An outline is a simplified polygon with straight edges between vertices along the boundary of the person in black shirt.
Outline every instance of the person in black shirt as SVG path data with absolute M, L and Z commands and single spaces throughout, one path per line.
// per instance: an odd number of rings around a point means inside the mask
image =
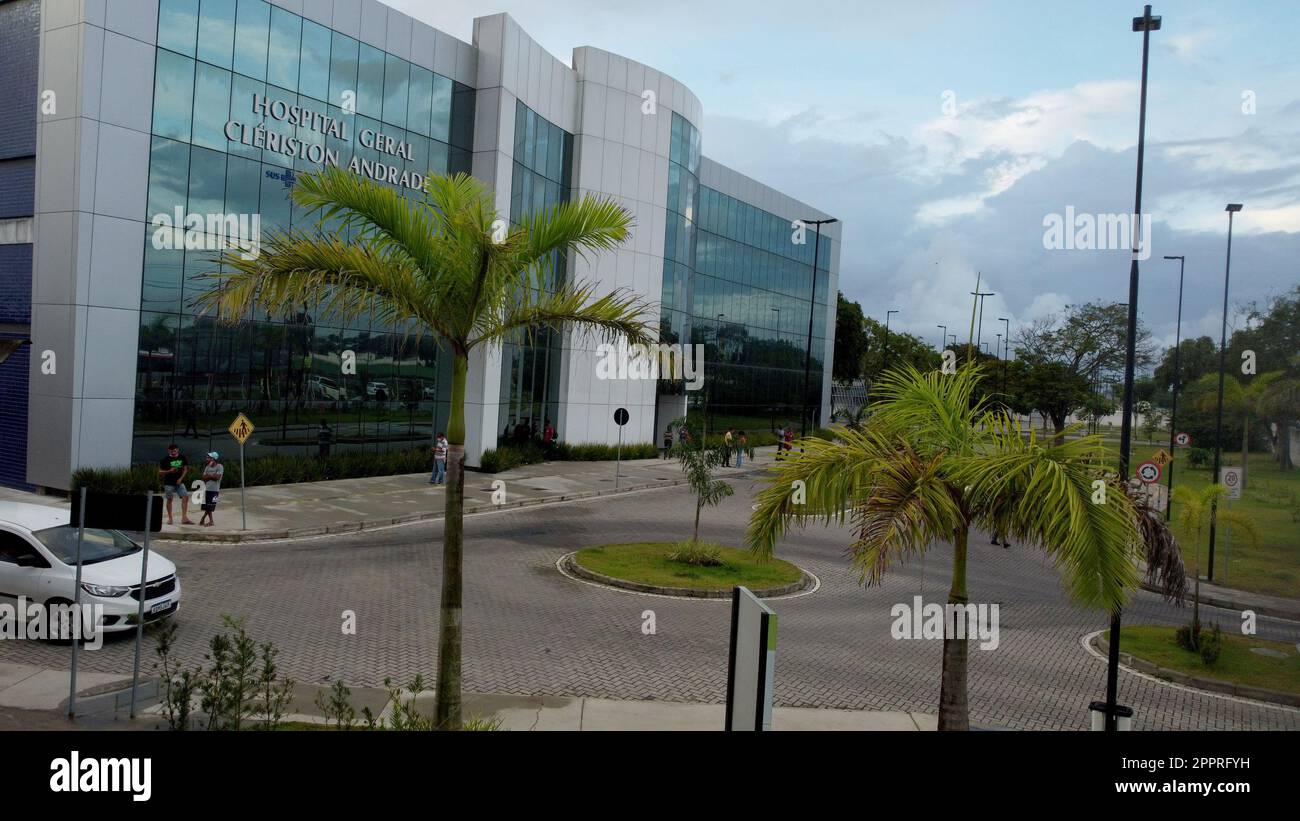
M 180 495 L 182 511 L 182 524 L 194 524 L 188 517 L 189 494 L 187 493 L 184 480 L 188 470 L 188 462 L 174 442 L 167 447 L 167 455 L 160 460 L 158 472 L 163 484 L 168 525 L 173 524 L 172 502 L 176 495 Z

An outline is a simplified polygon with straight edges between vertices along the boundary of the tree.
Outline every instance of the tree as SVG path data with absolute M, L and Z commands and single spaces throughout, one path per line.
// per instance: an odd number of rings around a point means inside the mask
M 885 325 L 870 317 L 865 317 L 864 324 L 869 344 L 864 356 L 863 371 L 874 383 L 887 368 L 891 370 L 904 366 L 909 366 L 922 371 L 937 369 L 941 363 L 941 355 L 927 342 L 913 335 L 900 332 L 891 328 L 886 335 Z
M 1273 380 L 1266 388 L 1260 402 L 1260 408 L 1264 415 L 1276 425 L 1275 454 L 1281 470 L 1286 471 L 1294 469 L 1290 453 L 1290 429 L 1300 416 L 1300 378 L 1286 377 Z
M 1239 425 L 1242 431 L 1241 446 L 1241 479 L 1242 489 L 1246 487 L 1250 441 L 1250 427 L 1252 420 L 1263 419 L 1268 387 L 1283 375 L 1280 371 L 1251 377 L 1245 386 L 1232 376 L 1225 376 L 1224 383 L 1223 406 L 1225 416 L 1234 427 Z M 1214 413 L 1217 418 L 1218 396 L 1218 378 L 1216 374 L 1207 374 L 1196 383 L 1197 392 L 1194 406 L 1202 413 Z
M 865 318 L 859 304 L 845 299 L 842 293 L 837 293 L 837 301 L 833 372 L 833 379 L 843 383 L 850 383 L 862 377 L 862 365 L 869 343 L 865 327 Z
M 967 585 L 968 542 L 972 526 L 1017 537 L 1018 542 L 1040 544 L 1061 570 L 1073 601 L 1110 610 L 1123 605 L 1137 582 L 1136 557 L 1143 555 L 1153 569 L 1172 564 L 1146 550 L 1133 502 L 1105 469 L 1108 453 L 1099 437 L 1083 437 L 1054 445 L 1043 445 L 1015 419 L 975 397 L 980 369 L 970 365 L 951 375 L 905 367 L 886 374 L 877 386 L 872 415 L 864 432 L 844 431 L 837 442 L 803 439 L 804 454 L 775 468 L 758 495 L 746 538 L 750 551 L 761 557 L 772 556 L 777 540 L 793 525 L 851 521 L 856 535 L 849 549 L 854 565 L 867 585 L 880 584 L 892 564 L 928 550 L 937 541 L 954 548 L 948 612 L 960 617 L 969 600 Z M 967 639 L 944 635 L 939 720 L 940 730 L 968 729 Z M 793 498 L 792 487 L 802 489 L 803 505 Z M 1158 516 L 1144 527 L 1163 528 Z
M 1182 339 L 1177 349 L 1181 379 L 1176 381 L 1174 369 L 1175 349 L 1172 345 L 1164 351 L 1154 371 L 1153 378 L 1160 392 L 1172 392 L 1177 384 L 1185 386 L 1199 379 L 1207 373 L 1217 373 L 1218 361 L 1217 347 L 1208 335 L 1193 339 Z
M 1091 383 L 1085 376 L 1072 370 L 1065 363 L 1038 359 L 1025 360 L 1018 374 L 1021 380 L 1017 388 L 1025 403 L 1051 420 L 1057 444 L 1063 441 L 1068 417 L 1076 411 L 1089 406 L 1093 399 L 1094 393 Z
M 1254 355 L 1256 373 L 1263 373 L 1278 370 L 1284 371 L 1289 376 L 1300 376 L 1300 358 L 1296 357 L 1300 349 L 1300 285 L 1296 285 L 1288 292 L 1272 297 L 1264 307 L 1254 302 L 1247 306 L 1247 327 L 1233 332 L 1229 341 L 1226 366 L 1236 371 L 1243 363 L 1242 354 L 1250 350 Z
M 1017 343 L 1018 357 L 1031 365 L 1031 383 L 1036 390 L 1034 407 L 1051 418 L 1059 438 L 1069 416 L 1086 404 L 1092 392 L 1092 385 L 1124 369 L 1126 357 L 1127 327 L 1127 306 L 1119 303 L 1106 304 L 1094 302 L 1078 306 L 1068 306 L 1062 315 L 1038 320 L 1022 328 Z M 1152 362 L 1150 333 L 1139 325 L 1135 345 L 1135 367 L 1144 367 Z
M 700 515 L 703 507 L 716 505 L 735 492 L 728 482 L 714 478 L 713 472 L 727 461 L 725 446 L 719 443 L 711 446 L 706 443 L 704 437 L 688 427 L 685 439 L 674 446 L 672 452 L 679 460 L 688 484 L 696 499 L 693 536 L 690 543 L 698 548 Z M 684 424 L 683 419 L 673 425 L 678 427 Z
M 242 322 L 256 305 L 275 318 L 296 309 L 297 304 L 319 300 L 323 313 L 349 319 L 363 316 L 441 336 L 453 355 L 439 631 L 436 726 L 452 730 L 461 727 L 461 632 L 466 383 L 471 351 L 513 335 L 531 335 L 537 328 L 571 328 L 644 345 L 652 340 L 644 319 L 649 307 L 623 290 L 597 296 L 594 287 L 557 276 L 556 261 L 563 256 L 613 250 L 627 238 L 630 215 L 614 202 L 589 196 L 543 209 L 506 231 L 495 210 L 491 193 L 473 177 L 430 175 L 423 201 L 408 200 L 394 190 L 336 168 L 300 175 L 293 192 L 294 202 L 321 221 L 318 232 L 274 232 L 264 241 L 261 255 L 251 260 L 231 251 L 221 255 L 222 272 L 211 274 L 217 285 L 198 300 L 200 307 L 214 309 L 225 323 Z
M 1195 556 L 1193 569 L 1194 585 L 1194 605 L 1191 629 L 1191 642 L 1194 648 L 1199 646 L 1200 627 L 1199 616 L 1199 550 L 1203 535 L 1209 527 L 1210 517 L 1214 515 L 1218 527 L 1229 533 L 1235 528 L 1244 531 L 1252 542 L 1256 541 L 1257 531 L 1251 519 L 1239 511 L 1233 511 L 1218 505 L 1227 495 L 1227 488 L 1220 484 L 1211 484 L 1196 490 L 1182 484 L 1173 490 L 1173 500 L 1178 504 L 1180 529 L 1184 532 L 1192 534 Z

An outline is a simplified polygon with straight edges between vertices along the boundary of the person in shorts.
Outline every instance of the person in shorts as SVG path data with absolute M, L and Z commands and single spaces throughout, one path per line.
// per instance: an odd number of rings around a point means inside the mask
M 182 510 L 182 524 L 191 525 L 195 523 L 188 518 L 189 495 L 185 486 L 185 477 L 188 472 L 188 462 L 176 443 L 171 443 L 167 449 L 167 454 L 159 462 L 158 474 L 162 480 L 168 524 L 173 524 L 173 499 L 179 494 Z
M 219 461 L 219 454 L 215 452 L 210 452 L 205 455 L 205 461 L 202 476 L 205 485 L 204 500 L 202 507 L 203 512 L 199 524 L 205 526 L 212 526 L 214 522 L 214 514 L 219 498 L 221 483 L 224 473 L 224 467 Z

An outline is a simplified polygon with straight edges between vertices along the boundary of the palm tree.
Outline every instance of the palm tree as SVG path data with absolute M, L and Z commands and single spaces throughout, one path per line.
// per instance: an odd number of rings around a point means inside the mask
M 936 541 L 953 545 L 953 563 L 948 604 L 962 608 L 967 602 L 968 539 L 972 527 L 1015 536 L 1020 543 L 1039 543 L 1061 569 L 1074 602 L 1109 610 L 1121 606 L 1138 579 L 1135 558 L 1144 552 L 1132 501 L 1103 465 L 1108 456 L 1100 437 L 1086 436 L 1053 444 L 1039 439 L 1000 407 L 995 408 L 977 395 L 981 367 L 968 364 L 951 376 L 935 371 L 923 374 L 910 366 L 889 372 L 878 382 L 871 417 L 863 431 L 845 430 L 836 444 L 813 438 L 801 441 L 806 453 L 775 468 L 759 496 L 746 538 L 751 552 L 770 557 L 777 540 L 791 524 L 852 520 L 856 537 L 849 549 L 853 564 L 867 585 L 881 584 L 891 564 L 925 551 Z M 939 729 L 968 729 L 967 674 L 968 647 L 965 638 L 944 637 Z M 793 504 L 791 489 L 801 480 L 806 503 Z
M 614 202 L 591 197 L 552 206 L 506 230 L 493 205 L 492 193 L 470 175 L 430 175 L 424 201 L 407 200 L 392 189 L 334 168 L 299 176 L 292 196 L 307 214 L 319 217 L 318 232 L 272 233 L 257 259 L 248 260 L 233 252 L 222 255 L 223 272 L 212 274 L 218 284 L 198 301 L 232 324 L 244 320 L 255 305 L 276 317 L 304 302 L 319 301 L 318 313 L 348 319 L 370 315 L 376 324 L 415 328 L 441 337 L 454 357 L 451 397 L 439 628 L 436 726 L 452 730 L 461 727 L 461 630 L 466 381 L 471 350 L 544 327 L 559 329 L 569 326 L 609 339 L 621 337 L 634 344 L 650 343 L 647 305 L 624 289 L 598 296 L 593 285 L 563 281 L 556 269 L 558 259 L 614 249 L 628 237 L 631 216 Z
M 1241 453 L 1241 487 L 1245 488 L 1247 480 L 1250 437 L 1249 432 L 1252 419 L 1265 417 L 1264 411 L 1268 404 L 1267 399 L 1271 385 L 1283 376 L 1282 372 L 1277 371 L 1253 376 L 1245 386 L 1235 378 L 1224 380 L 1224 409 L 1230 420 L 1241 423 L 1243 431 Z M 1196 400 L 1195 407 L 1201 412 L 1214 412 L 1217 406 L 1217 375 L 1208 373 L 1198 381 L 1197 386 L 1204 391 Z
M 1199 618 L 1199 550 L 1203 536 L 1208 528 L 1211 516 L 1215 518 L 1216 526 L 1228 532 L 1235 528 L 1244 532 L 1252 543 L 1257 539 L 1257 531 L 1252 520 L 1239 511 L 1233 511 L 1220 506 L 1220 502 L 1226 498 L 1228 490 L 1223 484 L 1211 484 L 1197 490 L 1183 485 L 1174 489 L 1173 498 L 1179 507 L 1179 526 L 1184 535 L 1192 535 L 1195 553 L 1193 572 L 1194 576 L 1194 605 L 1191 632 L 1193 644 L 1199 646 L 1200 625 Z

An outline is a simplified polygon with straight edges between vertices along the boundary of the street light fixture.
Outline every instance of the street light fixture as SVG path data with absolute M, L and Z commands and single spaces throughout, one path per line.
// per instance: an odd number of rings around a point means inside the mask
M 815 301 L 820 239 L 820 229 L 823 224 L 832 224 L 838 222 L 837 218 L 799 220 L 802 225 L 814 225 L 816 229 L 815 247 L 812 263 L 812 278 L 806 355 L 805 362 L 803 392 L 801 404 L 801 438 L 807 438 L 807 418 L 812 344 L 813 322 L 816 311 L 816 305 Z
M 1131 447 L 1131 434 L 1139 278 L 1139 251 L 1146 238 L 1140 236 L 1148 70 L 1150 33 L 1161 28 L 1161 17 L 1151 15 L 1151 5 L 1146 5 L 1142 16 L 1132 19 L 1132 31 L 1142 33 L 1143 37 L 1134 215 L 1136 223 L 1132 232 L 1134 243 L 1130 271 L 1126 349 L 1119 463 L 1120 481 L 1128 484 Z M 1106 701 L 1100 706 L 1104 712 L 1104 725 L 1107 732 L 1116 732 L 1120 708 L 1117 699 L 1121 618 L 1121 607 L 1116 607 L 1112 613 L 1109 635 Z M 1131 715 L 1131 710 L 1124 708 L 1125 715 Z M 1093 702 L 1091 707 L 1096 708 L 1099 703 Z
M 1242 210 L 1242 204 L 1228 204 L 1225 209 L 1229 216 L 1227 251 L 1225 267 L 1223 311 L 1219 364 L 1219 376 L 1215 436 L 1215 455 L 1211 482 L 1220 482 L 1222 425 L 1226 363 L 1226 326 L 1228 311 L 1228 302 L 1233 218 L 1236 213 Z M 1216 536 L 1217 512 L 1217 498 L 1211 500 L 1211 511 L 1209 529 L 1209 546 L 1207 566 L 1207 580 L 1214 581 L 1214 552 Z
M 1175 445 L 1178 394 L 1181 387 L 1180 353 L 1181 337 L 1181 315 L 1184 273 L 1185 257 L 1181 255 L 1165 255 L 1164 260 L 1178 260 L 1180 264 L 1179 289 L 1176 326 L 1176 336 L 1173 387 L 1172 392 L 1170 428 L 1170 454 L 1174 453 Z M 1171 460 L 1168 466 L 1168 482 L 1166 506 L 1166 521 L 1170 521 L 1174 470 L 1174 464 L 1175 460 Z
M 939 347 L 940 351 L 942 351 L 946 344 L 948 334 L 947 333 L 947 325 L 935 325 L 942 330 L 941 339 L 941 343 Z

